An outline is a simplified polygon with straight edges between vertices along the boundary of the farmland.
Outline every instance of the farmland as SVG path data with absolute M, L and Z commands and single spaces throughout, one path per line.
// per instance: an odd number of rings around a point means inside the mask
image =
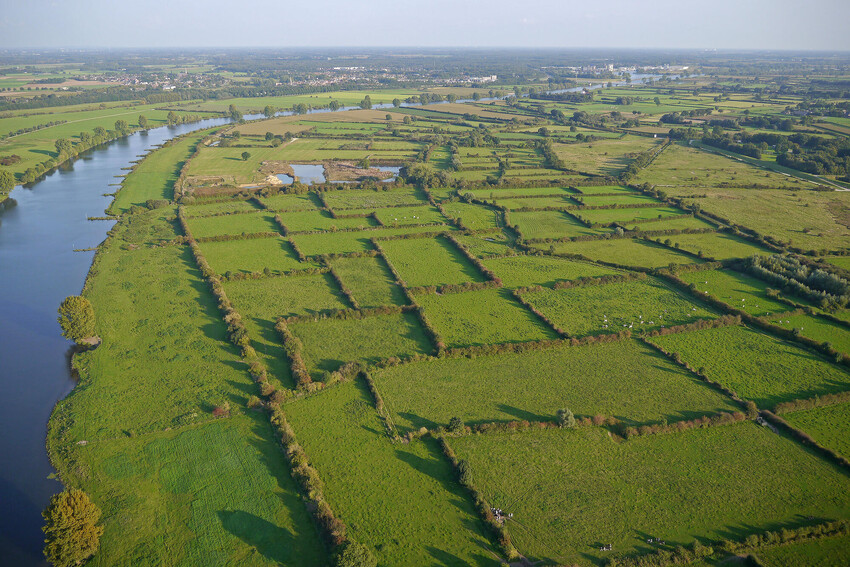
M 551 565 L 660 564 L 697 540 L 709 548 L 701 565 L 731 564 L 752 551 L 767 564 L 794 564 L 804 557 L 840 564 L 850 558 L 845 536 L 814 531 L 797 542 L 760 544 L 766 533 L 850 518 L 850 480 L 841 455 L 848 456 L 848 403 L 822 396 L 850 392 L 850 328 L 847 323 L 850 209 L 838 174 L 781 173 L 769 164 L 810 155 L 842 133 L 820 128 L 816 112 L 838 114 L 841 97 L 810 98 L 808 78 L 737 77 L 706 62 L 693 76 L 588 89 L 556 62 L 545 66 L 553 84 L 432 85 L 429 70 L 403 88 L 306 86 L 307 71 L 263 74 L 209 64 L 232 89 L 201 100 L 166 91 L 150 120 L 170 111 L 227 113 L 229 123 L 186 135 L 150 152 L 125 171 L 108 214 L 116 223 L 100 246 L 83 292 L 96 313 L 97 348 L 79 348 L 72 360 L 80 382 L 51 418 L 48 450 L 64 483 L 83 488 L 102 509 L 105 533 L 92 565 L 337 565 L 341 551 L 357 544 L 381 566 L 526 564 Z M 745 270 L 747 258 L 782 253 L 814 269 L 805 279 Z M 784 136 L 757 146 L 759 160 L 733 157 L 755 135 Z M 130 110 L 110 100 L 91 119 Z M 367 57 L 350 68 L 374 85 Z M 5 113 L 0 119 L 38 125 L 39 118 Z M 770 409 L 790 425 L 762 426 L 757 418 L 773 419 Z M 318 173 L 314 180 L 292 168 L 308 165 Z M 439 97 L 477 94 L 472 103 Z M 373 167 L 394 167 L 381 180 Z M 248 111 L 264 112 L 266 118 L 238 117 Z

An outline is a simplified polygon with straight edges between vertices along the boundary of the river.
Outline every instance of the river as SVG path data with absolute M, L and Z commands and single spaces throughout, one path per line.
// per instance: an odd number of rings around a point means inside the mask
M 9 196 L 18 203 L 0 214 L 0 432 L 0 566 L 32 567 L 45 565 L 42 554 L 41 512 L 53 494 L 61 490 L 61 484 L 51 477 L 54 472 L 45 450 L 47 422 L 54 405 L 71 391 L 74 384 L 69 368 L 71 342 L 61 338 L 56 309 L 65 297 L 80 293 L 95 252 L 76 252 L 72 250 L 96 247 L 114 221 L 88 221 L 86 217 L 103 215 L 113 197 L 103 195 L 114 192 L 124 170 L 141 155 L 171 138 L 196 130 L 229 123 L 229 119 L 217 118 L 191 124 L 157 128 L 135 134 L 89 151 L 34 184 L 15 188 Z M 330 112 L 326 109 L 314 109 L 310 113 Z M 645 80 L 648 76 L 635 76 L 635 80 Z M 566 90 L 581 91 L 586 86 Z M 374 107 L 389 108 L 391 103 Z M 245 119 L 260 118 L 253 114 Z

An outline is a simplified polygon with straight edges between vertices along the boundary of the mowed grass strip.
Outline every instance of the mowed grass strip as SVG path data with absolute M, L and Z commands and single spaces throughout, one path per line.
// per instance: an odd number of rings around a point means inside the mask
M 371 316 L 360 319 L 325 319 L 314 322 L 310 321 L 294 323 L 289 326 L 294 335 L 300 339 L 304 346 L 303 354 L 309 370 L 316 379 L 320 379 L 324 372 L 332 372 L 339 369 L 344 363 L 357 361 L 372 364 L 390 357 L 404 357 L 409 355 L 430 353 L 433 348 L 414 313 L 395 314 Z
M 381 241 L 380 245 L 389 260 L 407 286 L 415 287 L 432 285 L 457 284 L 469 282 L 481 282 L 485 279 L 483 275 L 463 254 L 455 245 L 445 238 L 413 238 Z
M 635 340 L 624 340 L 613 343 L 572 347 L 564 346 L 519 354 L 508 353 L 474 358 L 451 358 L 392 367 L 374 372 L 373 377 L 396 424 L 402 431 L 447 424 L 452 417 L 459 417 L 468 424 L 522 419 L 529 420 L 553 420 L 558 409 L 568 407 L 579 416 L 600 415 L 613 416 L 629 424 L 691 419 L 701 415 L 739 409 L 736 404 L 684 370 L 677 367 L 653 349 Z
M 185 219 L 195 239 L 222 235 L 237 235 L 279 231 L 279 227 L 274 221 L 274 215 L 266 212 L 247 213 L 211 217 L 189 218 Z
M 517 226 L 523 237 L 527 239 L 557 238 L 583 236 L 594 236 L 603 234 L 611 231 L 606 229 L 589 228 L 576 219 L 561 211 L 523 211 L 521 212 L 511 212 L 509 216 L 510 224 Z
M 678 274 L 681 279 L 695 286 L 697 290 L 722 301 L 735 308 L 755 316 L 760 316 L 786 312 L 794 308 L 790 305 L 768 297 L 766 291 L 771 286 L 761 280 L 733 270 L 703 270 Z
M 454 473 L 432 440 L 407 444 L 393 443 L 384 433 L 384 426 L 376 414 L 370 397 L 358 380 L 327 389 L 321 395 L 309 397 L 287 404 L 284 409 L 300 443 L 317 469 L 324 483 L 324 494 L 332 509 L 347 525 L 350 536 L 371 548 L 381 565 L 416 566 L 438 564 L 498 565 L 497 555 L 483 535 L 484 530 L 467 495 L 456 482 Z
M 522 296 L 559 327 L 574 336 L 580 337 L 597 334 L 609 334 L 627 330 L 635 333 L 694 322 L 715 317 L 714 313 L 703 306 L 687 299 L 658 281 L 648 279 L 589 286 L 581 286 L 564 289 L 547 289 L 527 293 Z
M 829 406 L 820 407 L 788 413 L 781 416 L 786 421 L 809 435 L 822 445 L 850 459 L 850 401 Z
M 552 256 L 522 255 L 487 259 L 483 263 L 501 279 L 505 287 L 512 288 L 535 285 L 551 286 L 558 281 L 573 280 L 585 277 L 596 277 L 623 273 L 618 270 L 585 262 L 569 260 Z
M 364 257 L 341 258 L 333 261 L 332 266 L 346 287 L 350 289 L 354 298 L 361 308 L 367 308 L 391 305 L 405 305 L 407 301 L 402 289 L 396 284 L 392 275 L 382 258 L 367 256 Z
M 670 352 L 676 352 L 695 368 L 703 368 L 708 377 L 735 391 L 741 398 L 754 401 L 762 408 L 771 408 L 782 402 L 850 389 L 850 375 L 813 353 L 786 342 L 741 326 L 730 326 L 657 337 L 650 339 Z
M 216 241 L 198 243 L 202 252 L 213 269 L 219 274 L 224 274 L 229 271 L 240 273 L 261 272 L 266 268 L 278 273 L 315 267 L 319 265 L 312 262 L 300 262 L 291 245 L 287 240 L 281 237 L 269 237 L 240 240 Z
M 103 509 L 105 530 L 99 551 L 89 563 L 96 566 L 119 565 L 147 566 L 166 565 L 206 565 L 220 567 L 236 564 L 250 566 L 323 566 L 328 562 L 325 548 L 301 499 L 265 417 L 258 414 L 219 420 L 200 426 L 134 438 L 115 438 L 72 450 L 87 471 L 82 486 Z
M 686 545 L 699 538 L 740 538 L 785 524 L 797 524 L 802 517 L 845 518 L 850 514 L 850 494 L 847 475 L 787 438 L 750 422 L 737 425 L 686 431 L 678 434 L 637 437 L 627 442 L 615 442 L 603 428 L 533 431 L 520 434 L 482 435 L 452 439 L 450 443 L 459 457 L 470 462 L 474 482 L 491 504 L 515 515 L 507 522 L 517 549 L 532 559 L 563 564 L 598 564 L 613 553 L 600 551 L 600 545 L 611 543 L 616 553 L 649 552 L 646 538 L 662 538 L 669 545 Z
M 507 290 L 501 289 L 486 289 L 488 290 L 440 295 L 423 295 L 416 298 L 418 303 L 422 306 L 429 322 L 443 338 L 449 347 L 462 347 L 491 344 L 523 342 L 558 338 L 557 334 L 535 315 L 515 300 Z
M 578 242 L 567 242 L 551 244 L 543 243 L 534 246 L 541 249 L 550 250 L 556 254 L 579 254 L 592 260 L 608 262 L 624 266 L 648 268 L 662 267 L 671 264 L 680 264 L 701 263 L 701 260 L 677 252 L 660 245 L 637 239 L 627 239 L 598 240 Z

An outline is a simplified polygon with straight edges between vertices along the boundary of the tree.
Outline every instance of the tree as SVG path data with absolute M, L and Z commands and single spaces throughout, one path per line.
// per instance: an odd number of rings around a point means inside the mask
M 386 114 L 385 118 L 387 121 L 391 121 L 392 119 L 392 115 L 390 114 Z
M 447 430 L 453 433 L 459 433 L 463 432 L 465 427 L 463 421 L 458 417 L 452 417 L 449 422 Z
M 117 120 L 114 125 L 115 130 L 119 132 L 123 133 L 127 132 L 128 128 L 128 123 L 124 120 Z
M 4 168 L 0 168 L 0 191 L 8 192 L 15 186 L 16 182 L 15 177 L 13 173 Z
M 68 154 L 72 148 L 72 144 L 70 140 L 62 138 L 55 140 L 55 147 L 60 156 L 64 153 L 64 154 Z
M 266 118 L 270 118 L 274 116 L 277 112 L 276 108 L 270 105 L 268 105 L 264 108 L 263 113 Z
M 361 102 L 360 105 L 362 109 L 370 109 L 372 108 L 372 104 L 371 97 L 367 94 Z
M 243 152 L 242 152 L 241 156 L 243 160 L 243 161 L 247 161 L 251 156 L 251 155 L 249 152 L 245 151 Z
M 653 100 L 657 107 L 661 105 L 661 101 L 659 97 L 657 95 Z
M 144 115 L 140 115 L 138 118 L 138 124 L 141 129 L 146 129 L 148 126 L 148 121 L 146 117 Z
M 104 527 L 97 525 L 101 515 L 100 509 L 91 501 L 86 493 L 77 489 L 68 489 L 54 496 L 42 514 L 47 524 L 42 528 L 46 536 L 44 552 L 48 561 L 57 567 L 69 567 L 79 565 L 94 555 L 97 551 Z
M 167 121 L 168 125 L 173 125 L 177 123 L 178 119 L 176 113 L 173 112 L 175 111 L 169 111 L 168 115 L 167 116 Z
M 479 101 L 481 97 L 481 95 L 476 91 L 474 91 L 472 95 L 472 100 L 475 101 Z
M 328 106 L 330 110 L 334 112 L 340 109 L 341 108 L 341 104 L 336 100 L 332 100 L 329 104 Z
M 401 106 L 401 100 L 397 98 L 394 98 L 392 102 L 393 106 L 397 108 Z
M 59 315 L 58 320 L 63 332 L 63 336 L 78 343 L 87 338 L 94 336 L 95 332 L 95 317 L 93 309 L 90 303 L 85 297 L 79 296 L 69 296 L 63 301 L 58 310 Z
M 275 136 L 272 132 L 268 131 L 265 134 L 265 139 L 266 141 L 270 141 L 274 139 L 275 137 Z
M 240 121 L 243 117 L 242 113 L 231 103 L 228 108 L 228 113 L 230 117 L 233 121 Z
M 377 567 L 377 561 L 368 548 L 364 545 L 351 540 L 349 540 L 341 545 L 334 562 L 335 567 Z
M 563 428 L 571 428 L 571 429 L 576 427 L 576 421 L 573 413 L 571 410 L 564 408 L 557 410 L 557 418 L 559 426 Z

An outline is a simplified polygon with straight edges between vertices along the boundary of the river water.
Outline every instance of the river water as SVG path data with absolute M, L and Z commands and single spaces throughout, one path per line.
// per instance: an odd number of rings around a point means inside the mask
M 0 214 L 0 566 L 32 567 L 45 565 L 42 554 L 41 512 L 53 494 L 61 490 L 61 484 L 50 477 L 54 471 L 48 460 L 45 448 L 47 422 L 54 405 L 72 390 L 74 383 L 69 370 L 71 342 L 61 338 L 56 309 L 66 296 L 79 294 L 95 253 L 72 251 L 98 246 L 114 221 L 87 221 L 88 216 L 101 216 L 113 198 L 102 194 L 114 192 L 123 168 L 154 147 L 176 136 L 200 129 L 229 123 L 229 119 L 215 118 L 192 124 L 159 128 L 134 134 L 90 151 L 30 186 L 15 188 L 9 196 L 18 203 Z M 314 109 L 310 113 L 329 112 L 325 109 Z M 391 108 L 390 103 L 374 108 Z M 635 80 L 645 80 L 646 76 L 635 76 Z M 577 87 L 569 91 L 579 91 L 587 87 Z M 260 118 L 254 114 L 245 119 Z

